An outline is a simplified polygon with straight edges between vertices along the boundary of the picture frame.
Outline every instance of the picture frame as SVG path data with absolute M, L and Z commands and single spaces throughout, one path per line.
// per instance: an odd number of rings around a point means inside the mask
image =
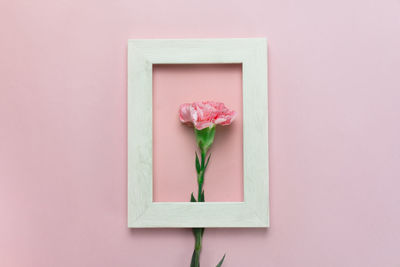
M 170 228 L 221 227 L 269 227 L 269 168 L 268 145 L 268 97 L 267 74 L 267 40 L 263 38 L 234 38 L 232 39 L 132 39 L 128 41 L 128 82 L 127 105 L 128 157 L 127 162 L 128 184 L 128 228 Z M 152 70 L 153 64 L 219 64 L 223 63 L 242 63 L 243 127 L 243 176 L 244 202 L 205 202 L 201 203 L 185 202 L 153 202 L 152 123 Z

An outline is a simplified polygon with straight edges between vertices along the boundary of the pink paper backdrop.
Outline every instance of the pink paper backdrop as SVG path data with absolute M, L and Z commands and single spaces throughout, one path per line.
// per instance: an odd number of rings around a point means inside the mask
M 331 1 L 303 0 L 195 1 L 191 0 L 147 1 L 42 0 L 34 1 L 0 1 L 0 266 L 37 267 L 188 266 L 193 246 L 192 231 L 182 229 L 130 230 L 126 228 L 126 46 L 128 38 L 249 37 L 266 36 L 269 40 L 271 229 L 210 229 L 205 232 L 201 266 L 214 266 L 223 253 L 227 253 L 225 267 L 262 266 L 294 267 L 315 267 L 360 266 L 364 267 L 399 266 L 400 222 L 399 204 L 400 200 L 400 123 L 400 2 L 396 0 L 343 0 Z
M 241 64 L 184 65 L 155 65 L 153 71 L 153 201 L 189 201 L 191 191 L 197 197 L 197 184 L 195 168 L 195 157 L 194 152 L 198 150 L 193 128 L 180 123 L 178 113 L 180 104 L 196 101 L 209 100 L 223 102 L 230 108 L 236 111 L 238 115 L 233 123 L 229 126 L 217 126 L 214 143 L 210 150 L 212 157 L 206 171 L 204 187 L 206 201 L 243 201 L 243 148 L 242 79 Z

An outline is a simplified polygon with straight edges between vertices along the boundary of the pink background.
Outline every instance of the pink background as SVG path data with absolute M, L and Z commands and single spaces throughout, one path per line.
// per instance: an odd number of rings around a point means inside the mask
M 89 0 L 68 0 L 8 1 L 2 0 L 0 7 L 0 265 L 17 267 L 88 266 L 98 267 L 121 266 L 188 266 L 193 246 L 192 232 L 184 229 L 131 230 L 126 228 L 126 52 L 127 38 L 207 37 L 269 37 L 271 229 L 210 229 L 205 232 L 201 266 L 214 266 L 223 253 L 227 252 L 226 267 L 241 267 L 245 266 L 314 267 L 360 266 L 364 267 L 399 266 L 400 222 L 400 122 L 400 0 L 340 0 L 334 1 L 302 0 L 196 1 L 192 0 L 146 1 L 124 0 L 107 1 Z
M 177 65 L 154 65 L 153 71 L 153 201 L 189 201 L 191 191 L 197 199 L 198 190 L 195 167 L 195 151 L 198 150 L 193 127 L 189 127 L 180 123 L 178 113 L 180 104 L 196 101 L 209 100 L 223 102 L 230 108 L 236 111 L 238 115 L 233 123 L 229 126 L 217 126 L 214 142 L 209 152 L 212 154 L 205 176 L 204 188 L 206 201 L 243 201 L 243 150 L 242 79 L 241 64 L 191 65 L 181 64 Z

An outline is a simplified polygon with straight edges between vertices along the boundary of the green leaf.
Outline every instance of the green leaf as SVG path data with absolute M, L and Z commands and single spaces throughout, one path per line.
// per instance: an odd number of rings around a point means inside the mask
M 207 161 L 205 165 L 205 168 L 203 169 L 206 169 L 208 165 L 211 155 L 211 152 L 208 157 Z
M 203 236 L 205 228 L 201 228 L 201 236 Z
M 196 202 L 196 200 L 193 194 L 194 193 L 191 193 L 191 197 L 190 202 Z
M 220 261 L 216 266 L 217 267 L 221 267 L 223 262 L 225 258 L 225 253 L 224 255 Z
M 200 196 L 199 202 L 205 202 L 204 194 L 204 190 L 203 190 Z
M 196 163 L 195 161 L 196 166 L 196 170 L 198 174 L 199 173 L 201 169 L 199 159 L 197 154 L 195 151 L 196 159 Z

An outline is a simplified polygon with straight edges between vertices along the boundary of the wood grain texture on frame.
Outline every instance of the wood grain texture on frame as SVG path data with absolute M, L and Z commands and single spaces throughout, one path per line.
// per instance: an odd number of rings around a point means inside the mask
M 128 40 L 128 48 L 128 179 L 128 227 L 144 228 L 152 227 L 269 227 L 269 185 L 268 148 L 268 101 L 267 78 L 267 43 L 265 38 L 239 38 L 235 39 L 143 39 Z M 214 63 L 241 63 L 243 67 L 242 81 L 243 95 L 243 152 L 244 182 L 244 202 L 217 202 L 209 203 L 171 202 L 167 203 L 153 202 L 152 190 L 153 186 L 152 155 L 152 64 L 212 64 Z

